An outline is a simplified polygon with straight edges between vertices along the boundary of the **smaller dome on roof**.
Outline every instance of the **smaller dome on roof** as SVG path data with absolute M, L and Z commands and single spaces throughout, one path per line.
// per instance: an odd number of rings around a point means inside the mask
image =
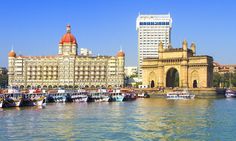
M 8 55 L 8 57 L 16 57 L 16 52 L 15 54 L 14 50 L 11 50 Z

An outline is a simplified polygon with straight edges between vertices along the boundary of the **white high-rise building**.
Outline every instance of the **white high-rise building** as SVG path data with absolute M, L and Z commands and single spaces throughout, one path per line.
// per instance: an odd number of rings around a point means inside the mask
M 92 56 L 92 51 L 86 48 L 80 48 L 80 55 L 85 56 Z
M 136 22 L 136 29 L 138 32 L 138 74 L 140 79 L 142 76 L 142 69 L 140 68 L 142 64 L 144 58 L 147 58 L 158 57 L 158 45 L 161 41 L 163 43 L 163 47 L 166 48 L 170 47 L 171 39 L 171 35 L 172 19 L 170 15 L 171 14 L 166 14 L 162 15 L 139 15 Z

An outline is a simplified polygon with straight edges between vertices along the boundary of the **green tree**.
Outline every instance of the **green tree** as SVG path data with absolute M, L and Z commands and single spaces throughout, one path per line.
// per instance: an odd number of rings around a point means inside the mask
M 220 87 L 220 84 L 222 80 L 222 77 L 218 72 L 214 72 L 213 75 L 213 86 L 216 87 Z

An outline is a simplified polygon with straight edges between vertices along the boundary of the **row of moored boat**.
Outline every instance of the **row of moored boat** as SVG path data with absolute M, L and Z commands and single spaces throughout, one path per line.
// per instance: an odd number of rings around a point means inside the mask
M 118 102 L 134 100 L 136 99 L 136 94 L 132 93 L 122 93 L 119 91 L 114 91 L 110 92 L 104 91 L 96 91 L 92 92 L 82 91 L 72 91 L 68 92 L 64 90 L 56 93 L 27 93 L 29 94 L 22 93 L 2 94 L 0 94 L 0 108 L 5 107 L 11 107 L 32 106 L 46 106 L 46 103 L 55 102 Z

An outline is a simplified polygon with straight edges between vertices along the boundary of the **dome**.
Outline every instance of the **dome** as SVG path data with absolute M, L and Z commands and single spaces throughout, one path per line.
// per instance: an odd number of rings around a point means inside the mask
M 116 56 L 119 57 L 124 57 L 125 55 L 125 54 L 121 49 L 117 54 Z
M 16 52 L 15 54 L 14 50 L 11 50 L 8 55 L 8 57 L 16 57 Z
M 71 29 L 70 24 L 69 26 L 68 24 L 66 28 L 67 32 L 61 39 L 60 44 L 69 43 L 73 44 L 77 44 L 76 39 L 72 33 L 71 35 Z

